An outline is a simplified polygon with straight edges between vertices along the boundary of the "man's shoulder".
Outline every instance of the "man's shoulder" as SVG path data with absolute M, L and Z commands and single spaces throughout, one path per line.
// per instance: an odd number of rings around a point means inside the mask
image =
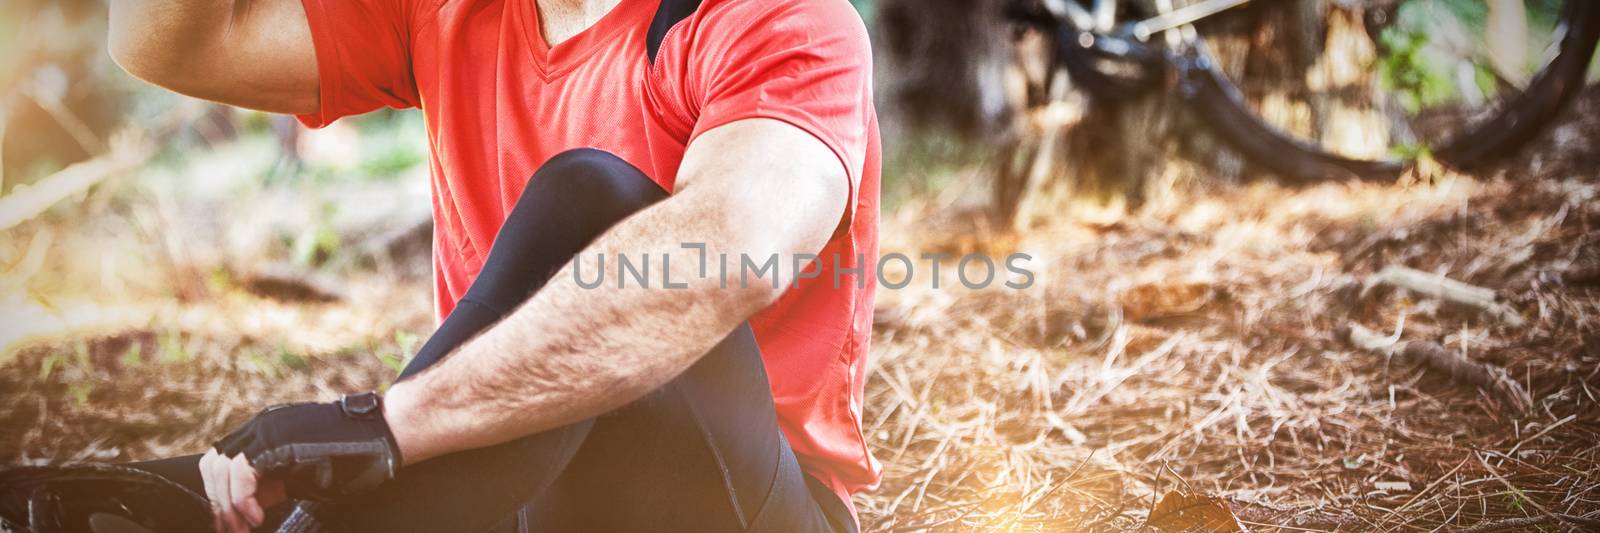
M 803 42 L 831 41 L 841 36 L 865 44 L 868 39 L 866 27 L 859 13 L 848 0 L 703 0 L 694 15 L 697 27 L 694 33 L 713 41 L 725 43 L 775 40 L 786 41 L 797 39 Z
M 778 24 L 787 26 L 802 23 L 801 25 L 824 28 L 837 27 L 841 29 L 865 28 L 860 16 L 849 0 L 702 0 L 696 15 L 702 19 L 704 24 L 721 26 L 725 29 L 735 29 L 727 25 L 737 25 L 741 28 L 749 28 L 751 24 L 762 25 Z

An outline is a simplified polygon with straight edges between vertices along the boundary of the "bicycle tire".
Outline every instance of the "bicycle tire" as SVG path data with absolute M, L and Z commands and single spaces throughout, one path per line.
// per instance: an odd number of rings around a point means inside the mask
M 1475 128 L 1458 134 L 1442 143 L 1435 153 L 1438 160 L 1455 167 L 1465 169 L 1476 168 L 1510 155 L 1535 138 L 1565 108 L 1569 105 L 1585 85 L 1587 70 L 1600 36 L 1600 3 L 1592 0 L 1567 0 L 1562 7 L 1562 23 L 1567 25 L 1567 32 L 1563 39 L 1558 56 L 1529 82 L 1528 88 L 1497 115 Z
M 1393 180 L 1403 171 L 1405 163 L 1397 159 L 1369 160 L 1355 159 L 1326 151 L 1293 136 L 1266 122 L 1251 109 L 1241 90 L 1226 77 L 1204 51 L 1204 43 L 1197 42 L 1189 51 L 1172 57 L 1171 61 L 1177 74 L 1180 94 L 1208 128 L 1249 161 L 1262 166 L 1288 180 L 1301 182 L 1352 179 L 1375 181 Z
M 103 531 L 137 531 L 134 526 L 161 533 L 202 533 L 210 531 L 210 507 L 204 498 L 164 478 L 139 470 L 122 466 L 88 464 L 86 465 L 16 467 L 0 470 L 0 529 L 31 533 L 99 533 Z
M 1241 90 L 1209 58 L 1202 37 L 1184 51 L 1169 54 L 1169 61 L 1176 73 L 1180 94 L 1211 131 L 1248 160 L 1292 181 L 1309 182 L 1342 179 L 1380 181 L 1396 179 L 1407 163 L 1400 159 L 1355 159 L 1332 153 L 1285 132 L 1260 118 L 1246 101 Z M 1588 65 L 1600 36 L 1600 3 L 1587 0 L 1567 0 L 1562 7 L 1560 22 L 1568 27 L 1555 58 L 1533 77 L 1526 90 L 1510 100 L 1491 118 L 1450 137 L 1433 149 L 1435 159 L 1457 169 L 1471 169 L 1508 157 L 1542 132 L 1583 88 Z

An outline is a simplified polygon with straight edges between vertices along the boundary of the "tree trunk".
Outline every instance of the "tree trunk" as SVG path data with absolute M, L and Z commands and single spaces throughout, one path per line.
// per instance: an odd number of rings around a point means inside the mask
M 880 0 L 876 3 L 877 47 L 883 56 L 878 69 L 880 86 L 887 97 L 886 122 L 895 125 L 903 124 L 909 130 L 948 129 L 970 140 L 988 140 L 1004 133 L 1016 107 L 1007 94 L 1005 83 L 1010 58 L 1011 30 L 1002 18 L 1004 0 Z

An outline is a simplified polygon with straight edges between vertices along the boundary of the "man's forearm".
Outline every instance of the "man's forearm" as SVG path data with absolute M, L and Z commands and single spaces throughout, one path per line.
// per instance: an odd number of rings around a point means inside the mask
M 388 396 L 386 413 L 407 465 L 451 452 L 488 446 L 589 418 L 629 403 L 677 376 L 749 315 L 775 299 L 779 291 L 764 279 L 743 288 L 734 283 L 723 289 L 719 279 L 701 276 L 701 260 L 710 263 L 709 272 L 717 272 L 716 259 L 720 253 L 781 253 L 749 249 L 739 233 L 751 231 L 729 222 L 718 205 L 728 201 L 684 193 L 619 224 L 574 259 L 525 305 L 429 371 L 394 386 Z M 629 276 L 626 288 L 619 288 L 618 257 L 625 255 L 633 262 L 650 261 L 650 288 L 642 288 Z M 584 281 L 605 272 L 601 286 L 589 290 L 579 285 L 572 269 L 580 262 Z M 681 246 L 685 242 L 706 242 L 705 251 Z M 664 288 L 662 280 L 670 280 L 675 288 Z

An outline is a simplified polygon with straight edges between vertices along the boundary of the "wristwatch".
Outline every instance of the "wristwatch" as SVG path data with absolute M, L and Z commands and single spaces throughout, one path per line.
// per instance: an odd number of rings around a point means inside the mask
M 382 416 L 382 398 L 375 392 L 368 392 L 344 395 L 340 401 L 340 407 L 345 415 L 354 419 L 373 419 Z

